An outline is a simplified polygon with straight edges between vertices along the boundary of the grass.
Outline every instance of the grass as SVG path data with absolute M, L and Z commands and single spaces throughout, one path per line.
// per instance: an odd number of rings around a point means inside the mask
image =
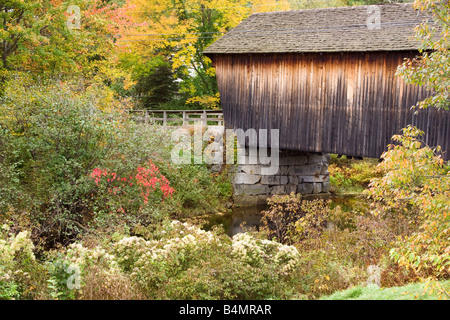
M 450 280 L 442 282 L 438 282 L 439 287 L 443 290 L 438 290 L 436 286 L 432 287 L 428 286 L 424 283 L 420 283 L 410 284 L 402 287 L 380 288 L 375 285 L 369 285 L 365 287 L 361 286 L 351 288 L 344 291 L 336 292 L 331 295 L 322 297 L 321 300 L 427 300 L 450 299 Z
M 362 160 L 357 160 L 349 159 L 345 156 L 340 158 L 336 155 L 332 153 L 329 167 L 331 187 L 331 191 L 336 194 L 349 194 L 360 193 L 367 188 L 372 178 L 379 177 L 381 173 L 376 170 L 378 163 L 378 159 L 366 158 Z

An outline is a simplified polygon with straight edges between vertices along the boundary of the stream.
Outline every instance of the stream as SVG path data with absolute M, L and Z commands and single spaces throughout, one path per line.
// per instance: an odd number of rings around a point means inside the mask
M 224 229 L 227 235 L 231 237 L 238 233 L 243 232 L 242 224 L 244 223 L 246 228 L 254 227 L 258 228 L 261 224 L 262 212 L 270 208 L 266 205 L 259 205 L 261 206 L 243 207 L 235 207 L 228 213 L 220 213 L 212 215 L 208 220 L 209 222 L 206 229 L 208 229 L 215 225 L 221 225 Z M 331 199 L 331 207 L 340 205 L 343 211 L 351 211 L 355 209 L 361 209 L 365 208 L 369 205 L 357 195 L 353 194 L 349 195 L 318 196 L 305 198 L 305 200 L 311 200 L 319 198 L 327 199 Z
M 227 235 L 231 237 L 238 233 L 243 232 L 242 224 L 245 224 L 245 227 L 249 228 L 252 227 L 257 227 L 257 228 L 261 225 L 262 211 L 267 210 L 268 206 L 261 205 L 263 206 L 241 207 L 236 207 L 232 209 L 230 213 L 222 213 L 213 215 L 210 217 L 208 226 L 209 228 L 215 225 L 222 225 Z

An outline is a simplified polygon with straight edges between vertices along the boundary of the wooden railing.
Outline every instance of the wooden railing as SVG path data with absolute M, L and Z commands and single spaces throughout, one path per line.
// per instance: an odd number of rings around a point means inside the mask
M 132 110 L 128 112 L 134 120 L 141 123 L 168 126 L 191 126 L 200 124 L 206 126 L 224 126 L 223 110 Z

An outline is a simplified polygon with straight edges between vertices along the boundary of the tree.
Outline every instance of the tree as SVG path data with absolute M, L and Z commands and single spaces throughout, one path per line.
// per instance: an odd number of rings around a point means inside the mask
M 366 193 L 374 199 L 375 214 L 386 215 L 392 215 L 396 218 L 406 218 L 409 225 L 419 225 L 412 234 L 405 234 L 395 243 L 390 253 L 391 257 L 400 265 L 412 270 L 420 277 L 449 278 L 450 272 L 450 167 L 443 159 L 440 154 L 440 147 L 432 148 L 424 144 L 421 138 L 425 133 L 414 127 L 403 128 L 403 135 L 396 135 L 392 138 L 398 145 L 389 145 L 389 150 L 382 155 L 383 161 L 378 166 L 384 173 L 383 177 L 373 179 Z
M 168 102 L 175 97 L 178 91 L 178 83 L 174 79 L 174 74 L 170 63 L 160 56 L 159 56 L 145 64 L 143 69 L 137 74 L 137 83 L 134 89 L 137 98 L 145 108 L 150 108 Z
M 421 108 L 427 108 L 431 106 L 440 109 L 448 110 L 450 105 L 450 34 L 450 8 L 448 0 L 416 0 L 412 6 L 416 9 L 428 12 L 431 16 L 433 23 L 427 21 L 419 25 L 416 29 L 416 39 L 421 41 L 420 51 L 421 55 L 415 58 L 406 60 L 398 70 L 398 74 L 404 78 L 407 83 L 419 85 L 424 85 L 430 89 L 433 93 L 430 97 L 422 101 L 417 105 Z
M 167 61 L 171 62 L 174 73 L 181 79 L 180 86 L 180 93 L 186 94 L 192 98 L 187 101 L 196 107 L 214 107 L 219 101 L 217 84 L 215 76 L 215 70 L 212 65 L 211 60 L 202 54 L 205 48 L 244 19 L 254 12 L 261 12 L 291 9 L 288 1 L 260 0 L 250 2 L 242 0 L 196 0 L 192 1 L 176 0 L 159 1 L 153 0 L 130 0 L 134 8 L 133 15 L 137 21 L 141 23 L 141 27 L 136 29 L 137 33 L 133 35 L 125 35 L 121 40 L 129 43 L 132 51 L 137 53 L 143 57 L 151 57 L 157 55 L 164 55 Z
M 119 69 L 114 67 L 117 63 L 117 54 L 122 48 L 117 46 L 115 38 L 110 35 L 124 32 L 133 23 L 126 13 L 127 7 L 121 7 L 117 4 L 105 2 L 101 0 L 71 1 L 70 5 L 79 9 L 79 16 L 70 15 L 73 10 L 69 10 L 69 4 L 60 0 L 11 0 L 0 2 L 0 72 L 3 77 L 20 72 L 30 72 L 37 76 L 50 75 L 67 76 L 81 76 L 86 78 L 113 79 L 118 77 Z M 80 22 L 76 29 L 69 28 L 70 23 L 74 18 Z
M 48 31 L 48 25 L 51 15 L 48 11 L 49 7 L 41 4 L 41 1 L 33 0 L 27 2 L 16 0 L 4 1 L 0 4 L 0 24 L 1 28 L 0 37 L 1 42 L 0 49 L 0 57 L 2 69 L 8 69 L 12 68 L 11 58 L 19 52 L 23 50 L 28 46 L 38 45 L 48 39 L 45 36 Z
M 383 177 L 372 181 L 368 193 L 381 207 L 380 213 L 393 213 L 399 217 L 408 216 L 410 224 L 417 223 L 419 227 L 412 234 L 403 236 L 395 244 L 389 255 L 400 265 L 414 271 L 418 277 L 436 279 L 450 277 L 450 170 L 449 163 L 443 160 L 440 147 L 432 148 L 424 144 L 421 137 L 425 133 L 414 127 L 409 126 L 403 129 L 403 134 L 394 136 L 393 140 L 398 144 L 389 146 L 389 150 L 382 155 L 383 161 L 379 166 L 385 173 Z M 450 9 L 448 0 L 415 0 L 413 8 L 428 12 L 430 18 L 416 28 L 416 39 L 421 41 L 420 56 L 405 61 L 398 69 L 397 74 L 403 77 L 407 83 L 426 86 L 433 94 L 417 104 L 419 108 L 431 107 L 448 110 L 450 105 L 450 55 L 449 51 Z

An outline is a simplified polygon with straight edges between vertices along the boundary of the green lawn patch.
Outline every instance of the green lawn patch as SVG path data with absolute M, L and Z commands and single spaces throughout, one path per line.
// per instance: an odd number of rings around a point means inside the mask
M 351 288 L 343 291 L 337 292 L 329 296 L 322 297 L 321 300 L 433 300 L 449 298 L 450 292 L 450 280 L 442 282 L 437 282 L 441 290 L 440 290 L 435 286 L 428 286 L 427 288 L 425 283 L 416 283 L 400 287 L 384 288 L 380 288 L 375 285 L 361 286 Z

